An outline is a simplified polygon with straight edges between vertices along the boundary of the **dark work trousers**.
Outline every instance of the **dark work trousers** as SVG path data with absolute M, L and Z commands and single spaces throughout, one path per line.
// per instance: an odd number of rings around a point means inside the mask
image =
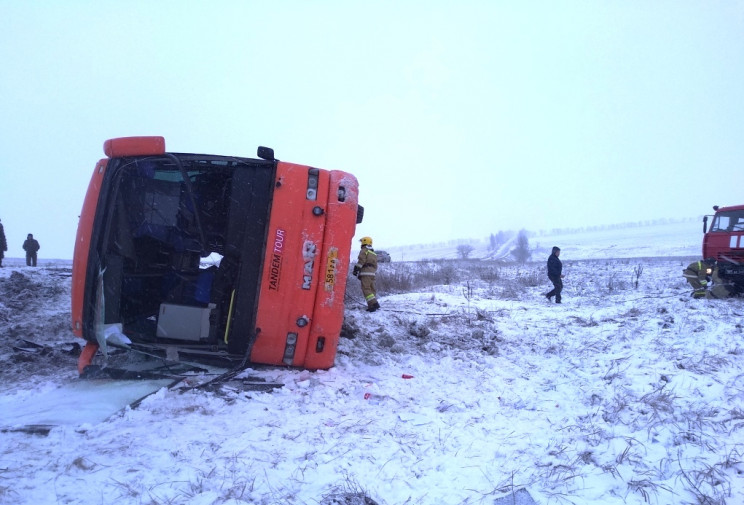
M 26 262 L 27 266 L 32 266 L 36 267 L 37 265 L 37 253 L 33 252 L 30 252 L 26 254 Z
M 554 284 L 554 289 L 545 295 L 549 298 L 555 295 L 556 299 L 556 303 L 561 303 L 561 294 L 563 287 L 562 279 L 559 277 L 549 277 L 550 281 Z

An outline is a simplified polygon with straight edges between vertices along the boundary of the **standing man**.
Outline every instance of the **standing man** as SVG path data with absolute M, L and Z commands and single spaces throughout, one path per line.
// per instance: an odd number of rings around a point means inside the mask
M 353 275 L 360 279 L 362 291 L 368 306 L 367 311 L 372 312 L 378 310 L 380 306 L 376 298 L 375 278 L 377 267 L 377 256 L 372 247 L 372 238 L 367 236 L 360 239 L 361 245 L 361 250 L 358 257 L 358 262 L 353 268 Z
M 26 241 L 24 241 L 23 248 L 26 252 L 26 262 L 27 266 L 37 266 L 37 253 L 40 248 L 39 242 L 33 238 L 33 234 L 28 233 Z
M 550 302 L 553 295 L 556 298 L 555 303 L 561 303 L 561 294 L 563 287 L 562 279 L 564 278 L 562 271 L 562 263 L 559 259 L 560 252 L 560 248 L 556 247 L 552 247 L 552 252 L 547 261 L 547 274 L 554 287 L 554 289 L 544 295 Z
M 4 257 L 4 252 L 7 251 L 7 243 L 6 238 L 4 233 L 4 229 L 2 224 L 0 221 L 0 267 L 2 267 L 2 260 Z

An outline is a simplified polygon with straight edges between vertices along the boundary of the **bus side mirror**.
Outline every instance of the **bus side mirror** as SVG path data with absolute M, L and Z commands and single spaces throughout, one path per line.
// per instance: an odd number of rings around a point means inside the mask
M 257 156 L 262 159 L 270 161 L 274 161 L 275 159 L 274 154 L 274 150 L 271 148 L 266 147 L 262 146 L 259 146 L 257 150 Z
M 707 223 L 708 217 L 707 215 L 703 217 L 703 233 L 705 234 L 707 231 Z

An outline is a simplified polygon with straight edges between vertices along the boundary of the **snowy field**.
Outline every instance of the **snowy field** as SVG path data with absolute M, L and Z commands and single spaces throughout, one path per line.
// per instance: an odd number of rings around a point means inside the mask
M 77 343 L 69 332 L 69 262 L 46 262 L 38 270 L 16 265 L 0 270 L 0 358 L 5 365 L 0 372 L 0 504 L 297 504 L 354 505 L 535 503 L 540 504 L 744 504 L 744 306 L 742 300 L 693 300 L 680 272 L 699 252 L 699 233 L 694 239 L 676 237 L 652 251 L 636 236 L 638 256 L 591 255 L 590 248 L 562 241 L 565 278 L 564 304 L 551 304 L 541 295 L 549 289 L 543 259 L 521 267 L 484 261 L 395 263 L 383 265 L 379 277 L 382 311 L 365 313 L 355 278 L 350 285 L 343 336 L 334 368 L 324 372 L 252 367 L 239 376 L 252 384 L 263 381 L 281 386 L 260 390 L 237 379 L 211 392 L 186 387 L 203 378 L 189 377 L 174 388 L 162 387 L 139 403 L 91 421 L 89 404 L 104 400 L 82 390 L 52 422 L 41 420 L 37 430 L 23 413 L 40 400 L 52 405 L 56 393 L 80 386 L 75 367 Z M 93 389 L 116 398 L 118 382 L 93 381 Z
M 589 232 L 564 232 L 558 233 L 542 232 L 529 237 L 530 248 L 534 249 L 533 260 L 548 256 L 552 247 L 557 246 L 561 248 L 563 258 L 576 260 L 585 259 L 655 257 L 659 256 L 668 257 L 693 256 L 701 254 L 702 232 L 702 217 L 638 226 L 610 227 Z M 470 258 L 509 257 L 509 248 L 514 246 L 512 241 L 496 252 L 488 250 L 489 241 L 487 237 L 482 240 L 463 240 L 445 244 L 419 245 L 400 247 L 376 243 L 377 248 L 388 251 L 394 261 L 417 261 L 423 259 L 458 259 L 457 243 L 469 244 L 474 248 Z

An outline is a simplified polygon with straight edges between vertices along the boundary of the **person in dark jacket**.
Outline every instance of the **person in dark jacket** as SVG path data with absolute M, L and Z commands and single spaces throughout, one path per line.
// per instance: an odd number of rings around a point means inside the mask
M 4 233 L 4 229 L 2 224 L 0 221 L 0 267 L 2 267 L 2 259 L 3 261 L 5 251 L 7 251 L 7 243 L 6 238 Z
M 544 295 L 550 302 L 553 295 L 556 298 L 555 303 L 561 303 L 561 294 L 563 287 L 562 279 L 565 277 L 562 273 L 562 264 L 559 258 L 560 252 L 560 248 L 556 247 L 552 247 L 552 252 L 547 261 L 547 274 L 554 287 L 554 289 Z
M 24 241 L 23 248 L 26 252 L 26 262 L 27 266 L 37 266 L 37 253 L 40 248 L 39 242 L 33 238 L 33 234 L 28 233 L 26 241 Z

